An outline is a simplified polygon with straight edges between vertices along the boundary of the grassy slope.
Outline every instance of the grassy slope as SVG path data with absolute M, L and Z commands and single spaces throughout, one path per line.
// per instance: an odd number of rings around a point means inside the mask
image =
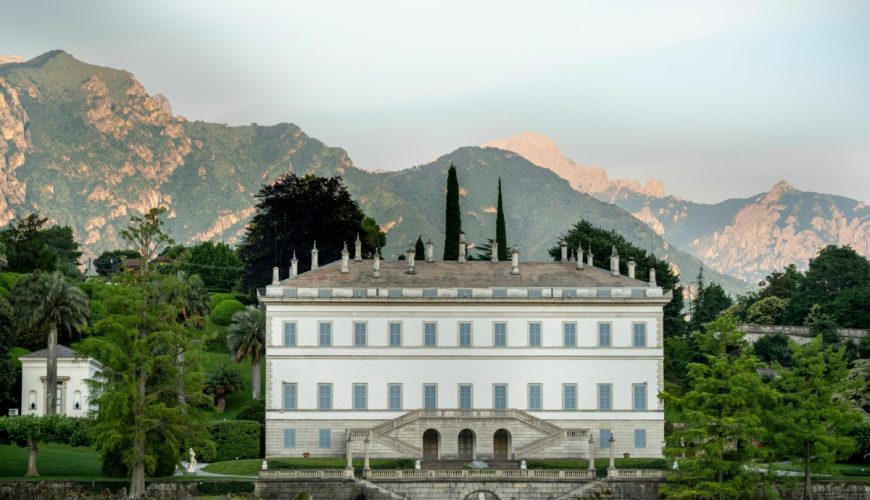
M 50 478 L 55 479 L 73 477 L 77 479 L 110 479 L 101 473 L 101 458 L 98 452 L 91 448 L 54 444 L 44 444 L 39 447 L 37 463 L 37 468 L 42 478 Z M 27 468 L 28 453 L 27 448 L 11 445 L 0 445 L 0 477 L 7 478 L 23 477 Z

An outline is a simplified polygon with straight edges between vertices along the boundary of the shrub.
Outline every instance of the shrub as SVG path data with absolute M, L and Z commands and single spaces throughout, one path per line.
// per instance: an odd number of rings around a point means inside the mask
M 8 272 L 0 273 L 0 287 L 9 291 L 13 289 L 15 285 L 24 275 L 19 273 Z
M 197 484 L 197 493 L 201 495 L 222 495 L 236 493 L 253 493 L 255 488 L 253 482 L 237 481 L 204 481 Z
M 850 436 L 855 439 L 857 445 L 857 449 L 849 459 L 850 462 L 861 463 L 866 463 L 870 462 L 870 421 L 864 421 L 850 432 Z
M 226 300 L 233 300 L 236 298 L 234 294 L 228 293 L 212 293 L 211 296 L 211 308 L 212 310 L 220 303 Z
M 215 306 L 212 312 L 211 317 L 212 321 L 217 324 L 223 326 L 229 326 L 233 314 L 245 308 L 244 304 L 234 299 L 228 299 L 222 301 Z
M 215 444 L 215 450 L 205 450 L 201 457 L 203 462 L 214 462 L 241 459 L 260 458 L 260 440 L 261 424 L 256 421 L 228 421 L 216 422 L 210 425 L 211 438 Z
M 265 424 L 265 405 L 264 400 L 260 399 L 261 400 L 252 400 L 243 407 L 237 415 L 236 420 L 241 420 L 256 421 L 262 424 Z

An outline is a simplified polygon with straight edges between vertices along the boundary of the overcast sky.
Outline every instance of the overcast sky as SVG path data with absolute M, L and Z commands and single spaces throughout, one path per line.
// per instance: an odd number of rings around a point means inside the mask
M 152 92 L 166 95 L 176 113 L 195 119 L 235 124 L 292 122 L 327 144 L 345 148 L 357 166 L 369 169 L 398 169 L 424 163 L 455 149 L 530 130 L 549 135 L 577 162 L 606 168 L 611 178 L 662 179 L 667 192 L 704 202 L 762 192 L 783 178 L 799 189 L 835 193 L 870 202 L 870 1 L 633 2 L 417 2 L 271 2 L 237 1 L 57 2 L 0 0 L 0 52 L 29 58 L 51 49 L 62 49 L 87 62 L 129 70 Z

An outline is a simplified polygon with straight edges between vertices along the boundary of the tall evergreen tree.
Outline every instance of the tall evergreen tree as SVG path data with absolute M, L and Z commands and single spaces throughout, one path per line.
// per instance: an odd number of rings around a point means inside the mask
M 506 226 L 503 208 L 502 193 L 501 180 L 499 177 L 498 186 L 497 217 L 496 224 L 496 240 L 498 243 L 498 257 L 499 261 L 507 261 L 509 255 L 506 234 Z
M 455 167 L 451 164 L 448 170 L 445 217 L 445 243 L 443 256 L 443 260 L 448 261 L 457 261 L 459 258 L 459 240 L 461 229 L 461 214 L 459 202 L 459 185 Z
M 424 244 L 422 240 L 422 236 L 418 236 L 415 245 L 415 260 L 420 261 L 425 260 L 425 248 Z

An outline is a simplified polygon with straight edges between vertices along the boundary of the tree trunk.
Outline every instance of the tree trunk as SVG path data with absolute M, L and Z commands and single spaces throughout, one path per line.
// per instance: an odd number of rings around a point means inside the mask
M 39 476 L 37 469 L 37 461 L 38 441 L 30 439 L 32 440 L 28 440 L 28 464 L 27 471 L 25 475 L 27 477 L 32 477 Z
M 217 409 L 218 413 L 223 413 L 225 412 L 226 402 L 226 395 L 220 393 L 217 397 Z
M 259 362 L 255 358 L 252 362 L 252 398 L 255 400 L 259 400 L 260 394 L 260 375 Z
M 805 475 L 804 480 L 804 490 L 805 488 L 804 496 L 805 500 L 812 500 L 811 472 L 810 470 L 811 446 L 809 441 L 805 441 L 804 446 L 804 471 Z
M 57 352 L 56 354 L 58 333 L 56 324 L 52 323 L 50 327 L 48 342 L 47 368 L 46 385 L 46 398 L 44 415 L 49 416 L 56 414 L 57 375 Z
M 144 369 L 140 367 L 138 375 L 138 388 L 137 401 L 133 404 L 134 414 L 133 458 L 131 470 L 131 479 L 129 495 L 130 498 L 138 498 L 145 495 L 145 459 L 146 449 L 145 442 L 146 436 L 143 422 L 144 418 L 146 375 Z

